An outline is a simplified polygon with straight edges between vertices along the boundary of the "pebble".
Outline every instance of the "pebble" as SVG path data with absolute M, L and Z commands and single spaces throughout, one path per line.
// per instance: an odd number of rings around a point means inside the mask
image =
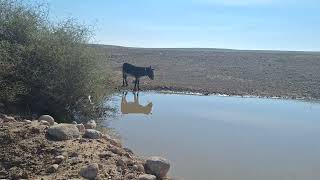
M 51 165 L 48 169 L 48 173 L 53 173 L 57 171 L 59 166 L 58 164 L 55 164 Z
M 138 180 L 156 180 L 156 176 L 148 174 L 141 174 L 143 175 L 139 175 Z
M 58 155 L 60 156 L 56 156 L 55 159 L 54 157 L 55 163 L 59 164 L 63 162 L 65 159 L 66 158 L 62 155 Z
M 40 123 L 42 125 L 50 126 L 50 123 L 44 120 L 41 120 Z

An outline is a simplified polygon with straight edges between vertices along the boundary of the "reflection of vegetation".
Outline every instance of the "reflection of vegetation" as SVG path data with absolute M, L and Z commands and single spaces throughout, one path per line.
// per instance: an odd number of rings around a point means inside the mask
M 87 27 L 77 24 L 72 20 L 68 20 L 58 23 L 53 23 L 48 20 L 47 10 L 42 7 L 38 7 L 27 5 L 20 1 L 10 0 L 0 0 L 0 101 L 4 103 L 7 107 L 20 107 L 19 112 L 23 106 L 24 112 L 50 113 L 59 119 L 74 119 L 81 116 L 79 114 L 87 116 L 98 115 L 105 111 L 99 107 L 102 107 L 102 101 L 112 88 L 112 84 L 108 83 L 110 77 L 108 65 L 104 58 L 93 49 L 86 45 L 89 42 L 91 33 Z M 94 106 L 87 101 L 88 94 L 92 97 L 94 102 Z

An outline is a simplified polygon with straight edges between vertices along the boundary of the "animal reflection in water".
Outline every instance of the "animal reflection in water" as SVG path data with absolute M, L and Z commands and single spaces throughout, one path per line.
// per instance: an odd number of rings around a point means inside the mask
M 151 114 L 153 104 L 151 103 L 153 102 L 148 103 L 147 105 L 143 105 L 139 104 L 139 97 L 138 93 L 133 93 L 134 95 L 134 101 L 132 102 L 127 102 L 126 96 L 127 94 L 127 92 L 123 94 L 121 102 L 121 110 L 122 114 L 144 114 L 148 115 Z

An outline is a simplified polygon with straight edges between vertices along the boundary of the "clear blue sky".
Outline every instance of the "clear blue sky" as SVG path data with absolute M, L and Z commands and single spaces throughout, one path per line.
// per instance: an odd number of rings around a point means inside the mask
M 52 20 L 58 20 L 67 17 L 72 17 L 83 23 L 95 26 L 95 35 L 94 43 L 139 47 L 192 47 L 215 48 L 252 49 L 285 50 L 303 50 L 320 51 L 320 0 L 306 0 L 302 1 L 288 0 L 48 0 Z

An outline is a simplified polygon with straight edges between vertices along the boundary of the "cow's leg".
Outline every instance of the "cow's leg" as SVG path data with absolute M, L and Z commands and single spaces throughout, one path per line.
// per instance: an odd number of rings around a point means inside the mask
M 139 88 L 140 82 L 139 78 L 137 81 L 139 82 L 137 82 L 138 86 L 138 91 L 140 91 L 140 86 Z

